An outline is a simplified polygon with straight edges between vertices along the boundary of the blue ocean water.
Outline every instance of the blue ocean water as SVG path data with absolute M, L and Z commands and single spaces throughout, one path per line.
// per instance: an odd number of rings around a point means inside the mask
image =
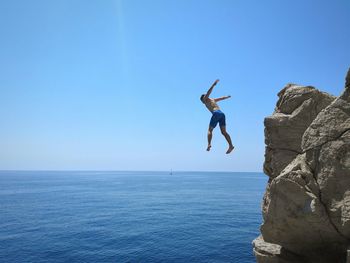
M 260 206 L 267 179 L 262 173 L 229 173 L 175 172 L 171 175 L 166 172 L 103 172 L 3 171 L 0 174 L 0 262 L 168 262 L 226 262 L 249 263 L 256 262 L 252 252 L 251 242 L 259 233 L 259 226 L 261 222 L 261 211 Z

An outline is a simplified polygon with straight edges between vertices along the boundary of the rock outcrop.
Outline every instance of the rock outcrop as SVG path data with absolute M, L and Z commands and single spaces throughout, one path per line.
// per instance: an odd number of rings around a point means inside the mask
M 350 245 L 350 69 L 346 78 L 345 91 L 337 98 L 309 86 L 288 85 L 278 94 L 279 98 L 273 115 L 265 118 L 265 139 L 266 147 L 264 171 L 269 177 L 268 183 L 264 197 L 262 207 L 264 221 L 261 227 L 261 236 L 253 241 L 254 251 L 258 263 L 287 263 L 291 262 L 306 263 L 346 263 L 347 250 Z

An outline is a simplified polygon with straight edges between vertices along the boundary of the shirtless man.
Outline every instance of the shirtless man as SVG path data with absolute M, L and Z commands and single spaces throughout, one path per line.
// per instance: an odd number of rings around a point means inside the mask
M 218 101 L 224 100 L 229 98 L 232 96 L 226 96 L 214 99 L 210 98 L 209 97 L 213 89 L 219 81 L 218 78 L 212 85 L 206 94 L 201 95 L 200 99 L 205 105 L 212 114 L 212 115 L 209 126 L 208 133 L 208 144 L 207 151 L 210 151 L 211 147 L 212 134 L 214 129 L 217 125 L 219 123 L 220 128 L 221 132 L 227 141 L 229 145 L 229 147 L 226 153 L 227 154 L 231 153 L 234 148 L 229 134 L 227 133 L 226 128 L 225 114 L 222 112 L 217 104 Z

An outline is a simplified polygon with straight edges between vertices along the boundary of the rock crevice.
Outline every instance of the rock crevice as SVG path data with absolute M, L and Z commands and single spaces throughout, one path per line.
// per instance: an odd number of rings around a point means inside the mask
M 344 240 L 348 240 L 348 241 L 350 245 L 350 239 L 342 234 L 333 221 L 328 210 L 327 206 L 325 202 L 323 202 L 322 197 L 322 192 L 318 183 L 317 179 L 315 175 L 315 171 L 313 171 L 312 174 L 314 178 L 316 184 L 318 188 L 318 197 L 321 205 L 323 206 L 326 213 L 326 215 L 330 223 L 333 227 L 335 231 L 339 234 L 340 237 L 344 238 Z M 317 166 L 316 169 L 317 171 Z

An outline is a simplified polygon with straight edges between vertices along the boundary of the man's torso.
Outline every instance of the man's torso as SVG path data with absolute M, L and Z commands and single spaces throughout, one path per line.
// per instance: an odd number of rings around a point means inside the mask
M 205 105 L 211 113 L 212 112 L 218 110 L 220 110 L 220 108 L 217 103 L 216 103 L 214 99 L 208 98 L 205 103 Z

